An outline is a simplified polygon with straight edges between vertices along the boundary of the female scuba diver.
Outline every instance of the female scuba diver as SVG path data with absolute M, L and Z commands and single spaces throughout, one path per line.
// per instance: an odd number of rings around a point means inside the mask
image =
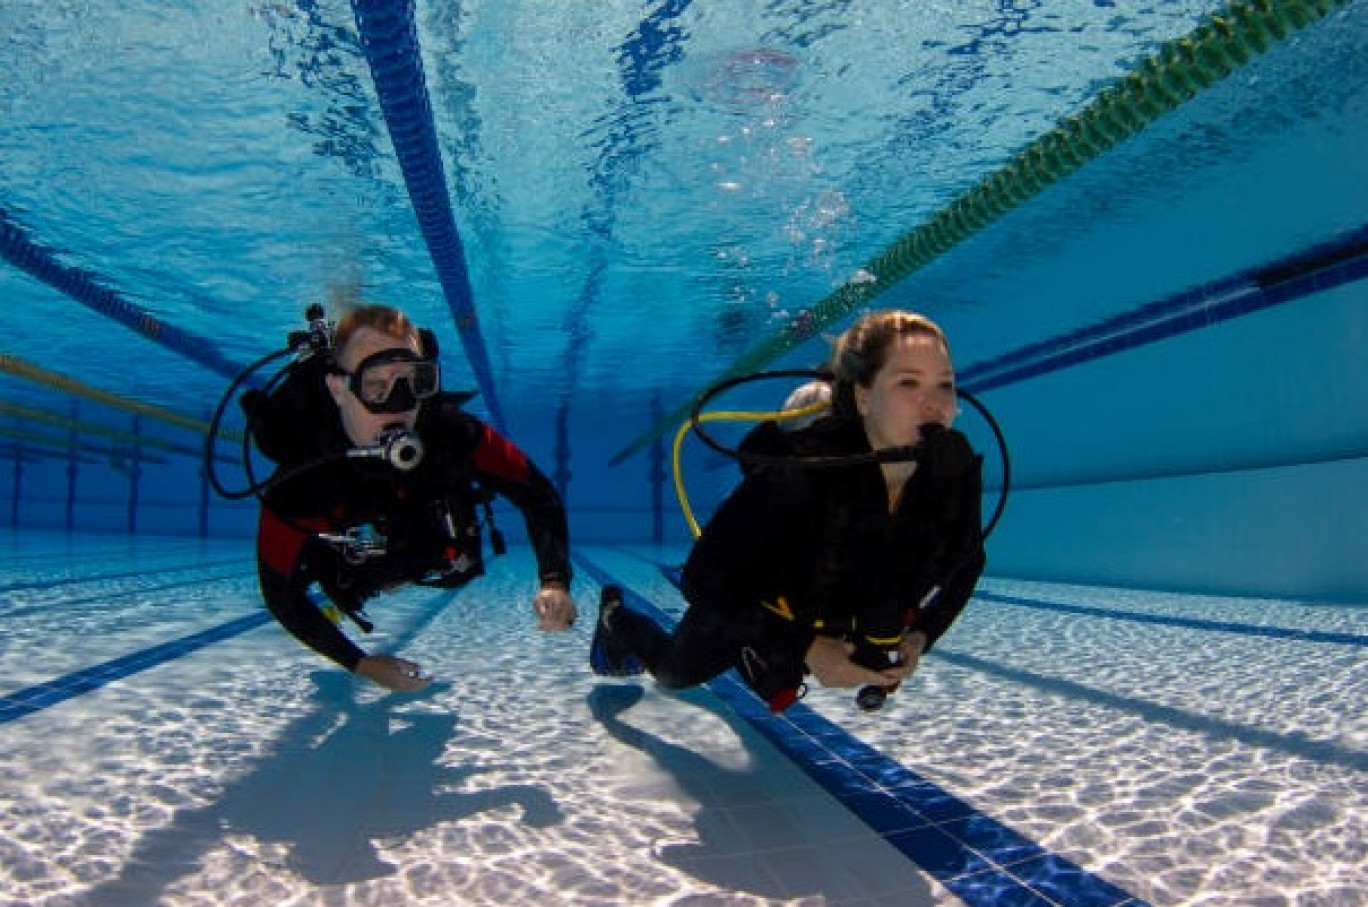
M 682 570 L 682 591 L 689 605 L 673 634 L 624 604 L 619 588 L 605 588 L 591 651 L 591 666 L 599 675 L 624 676 L 647 670 L 666 688 L 693 687 L 734 666 L 773 711 L 780 712 L 802 695 L 806 672 L 828 687 L 862 687 L 859 704 L 872 711 L 903 681 L 963 610 L 986 564 L 981 523 L 981 459 L 951 425 L 957 413 L 957 393 L 947 340 L 937 324 L 918 314 L 885 310 L 860 317 L 838 340 L 830 364 L 833 381 L 832 413 L 789 433 L 770 420 L 751 431 L 739 449 L 744 477 L 703 529 Z
M 435 339 L 393 307 L 360 304 L 331 328 L 318 305 L 309 310 L 310 332 L 293 335 L 291 346 L 309 347 L 302 358 L 282 372 L 283 382 L 243 394 L 250 439 L 279 466 L 272 478 L 241 493 L 232 496 L 258 493 L 262 501 L 257 543 L 260 587 L 267 606 L 283 627 L 316 652 L 392 691 L 413 692 L 425 688 L 433 679 L 414 662 L 386 654 L 367 654 L 341 630 L 341 614 L 369 633 L 372 625 L 361 609 L 377 593 L 410 583 L 456 589 L 483 573 L 482 528 L 488 524 L 496 554 L 503 544 L 490 520 L 489 496 L 497 492 L 521 510 L 536 558 L 540 583 L 533 605 L 541 630 L 567 630 L 575 619 L 564 507 L 553 485 L 519 448 L 460 407 L 472 395 L 441 392 Z M 328 601 L 320 601 L 311 591 L 316 584 Z

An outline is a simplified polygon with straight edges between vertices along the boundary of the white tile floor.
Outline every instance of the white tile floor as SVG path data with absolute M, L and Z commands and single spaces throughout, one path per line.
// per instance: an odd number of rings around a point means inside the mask
M 531 560 L 517 548 L 476 585 L 456 595 L 412 589 L 372 606 L 380 630 L 369 644 L 418 658 L 441 679 L 425 696 L 393 697 L 353 682 L 267 623 L 244 628 L 260 612 L 248 543 L 0 535 L 0 905 L 282 904 L 1056 904 L 1363 905 L 1368 818 L 1368 609 L 1224 600 L 993 581 L 914 681 L 875 717 L 857 714 L 844 694 L 817 690 L 788 722 L 769 719 L 734 685 L 669 697 L 647 685 L 593 679 L 586 668 L 587 620 L 569 636 L 537 634 L 527 613 Z M 591 612 L 599 570 L 668 611 L 680 601 L 657 568 L 680 553 L 621 548 L 581 550 L 580 606 Z M 142 651 L 152 655 L 92 680 L 85 670 Z

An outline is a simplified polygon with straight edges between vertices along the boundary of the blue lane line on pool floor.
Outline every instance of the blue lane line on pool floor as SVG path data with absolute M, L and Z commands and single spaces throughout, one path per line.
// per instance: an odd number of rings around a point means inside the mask
M 1356 646 L 1368 646 L 1368 636 L 1355 633 L 1288 628 L 1151 613 L 1124 611 L 1099 607 L 1084 606 L 976 590 L 974 595 L 976 599 L 1014 606 L 1093 617 L 1194 629 L 1309 642 L 1338 644 Z
M 1146 903 L 1066 859 L 1049 852 L 846 732 L 799 702 L 776 716 L 730 671 L 706 686 L 886 841 L 972 907 L 1146 907 Z M 601 585 L 613 584 L 623 588 L 625 601 L 668 627 L 674 619 L 578 552 L 573 556 L 585 574 Z
M 167 565 L 152 569 L 145 568 L 107 573 L 53 577 L 49 576 L 30 580 L 18 581 L 0 585 L 0 593 L 5 593 L 24 590 L 60 588 L 60 587 L 88 583 L 103 583 L 121 579 L 140 578 L 167 573 L 207 570 L 214 567 L 232 565 L 241 566 L 243 558 L 235 558 L 216 561 L 194 561 L 181 565 Z
M 145 670 L 194 652 L 207 646 L 262 626 L 271 620 L 270 614 L 263 610 L 200 632 L 148 648 L 26 688 L 0 698 L 0 724 L 5 724 Z

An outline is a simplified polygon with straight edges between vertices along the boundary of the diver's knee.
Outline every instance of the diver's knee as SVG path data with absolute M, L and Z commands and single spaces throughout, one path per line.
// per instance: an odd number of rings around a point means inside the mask
M 686 689 L 697 685 L 698 681 L 694 678 L 677 671 L 673 671 L 666 667 L 662 667 L 652 671 L 652 675 L 658 684 L 665 689 L 675 691 Z

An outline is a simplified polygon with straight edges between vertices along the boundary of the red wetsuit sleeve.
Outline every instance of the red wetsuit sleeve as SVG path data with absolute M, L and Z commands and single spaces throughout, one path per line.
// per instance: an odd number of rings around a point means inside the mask
M 259 522 L 257 542 L 259 584 L 267 608 L 282 626 L 307 646 L 349 670 L 354 670 L 365 653 L 332 622 L 309 597 L 307 590 L 311 580 L 306 561 L 306 551 L 313 540 L 306 530 L 323 528 L 322 522 L 315 520 L 284 520 L 267 507 L 263 507 Z
M 544 581 L 559 580 L 568 586 L 573 575 L 568 553 L 568 526 L 563 503 L 555 487 L 522 450 L 487 424 L 478 423 L 478 435 L 471 456 L 477 479 L 517 507 L 523 515 L 529 539 L 537 559 L 540 578 Z
M 488 477 L 495 477 L 519 484 L 526 482 L 531 468 L 531 460 L 509 440 L 498 433 L 489 425 L 481 424 L 479 437 L 471 456 L 472 463 L 479 472 Z

